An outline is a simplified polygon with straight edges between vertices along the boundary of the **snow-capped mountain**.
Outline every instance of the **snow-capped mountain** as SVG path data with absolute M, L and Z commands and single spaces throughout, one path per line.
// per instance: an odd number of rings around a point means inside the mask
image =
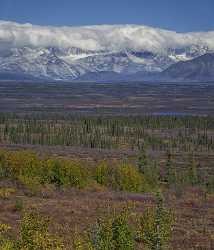
M 163 71 L 172 65 L 178 62 L 191 60 L 207 53 L 214 51 L 214 32 L 190 33 L 183 34 L 144 26 L 132 25 L 69 27 L 64 27 L 60 28 L 35 26 L 28 24 L 23 25 L 15 23 L 0 21 L 0 74 L 13 74 L 33 77 L 38 79 L 57 80 L 71 80 L 82 79 L 93 74 L 99 74 L 103 72 L 109 76 L 110 73 L 125 77 L 138 74 L 149 74 Z
M 214 79 L 214 53 L 208 53 L 206 54 L 198 57 L 191 60 L 185 61 L 181 61 L 175 64 L 174 64 L 161 73 L 161 77 L 163 77 L 163 79 L 169 79 L 173 81 L 173 79 L 174 79 L 182 81 L 213 81 Z

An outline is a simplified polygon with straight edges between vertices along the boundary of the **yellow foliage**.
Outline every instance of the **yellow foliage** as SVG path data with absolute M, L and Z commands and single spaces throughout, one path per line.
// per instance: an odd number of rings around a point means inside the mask
M 144 191 L 146 185 L 147 185 L 143 176 L 136 168 L 136 167 L 131 165 L 125 164 L 118 166 L 116 176 L 117 184 L 120 190 L 124 191 L 135 192 L 140 192 Z
M 9 231 L 11 228 L 10 226 L 6 224 L 1 224 L 0 222 L 0 235 Z
M 3 250 L 12 250 L 14 249 L 14 245 L 13 242 L 8 239 L 7 235 L 8 231 L 12 230 L 11 229 L 11 227 L 10 226 L 6 224 L 1 224 L 0 222 L 0 249 Z
M 4 199 L 8 199 L 11 195 L 15 193 L 17 191 L 13 188 L 0 188 L 0 198 Z

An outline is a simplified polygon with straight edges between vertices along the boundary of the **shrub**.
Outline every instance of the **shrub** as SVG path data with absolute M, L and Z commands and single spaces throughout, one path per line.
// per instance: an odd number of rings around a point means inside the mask
M 23 175 L 31 177 L 38 176 L 39 165 L 39 161 L 37 158 L 36 154 L 30 151 L 18 151 L 16 152 L 9 152 L 6 159 L 7 167 L 10 169 L 11 175 L 13 178 L 17 178 L 18 176 Z
M 141 151 L 138 158 L 138 168 L 141 173 L 144 174 L 144 171 L 148 164 L 148 159 L 147 154 L 145 148 L 146 147 L 142 145 L 141 147 Z
M 54 184 L 59 187 L 63 186 L 81 188 L 85 187 L 86 185 L 89 181 L 89 174 L 87 170 L 88 169 L 83 168 L 83 167 L 79 162 L 75 161 L 59 159 L 48 159 L 46 165 L 46 172 L 44 172 L 44 180 L 49 183 Z
M 1 224 L 0 222 L 0 248 L 3 250 L 14 250 L 14 245 L 13 241 L 10 240 L 8 233 L 11 229 L 10 226 L 9 226 L 5 224 Z
M 64 247 L 61 240 L 56 236 L 48 232 L 49 220 L 49 219 L 45 217 L 34 211 L 27 213 L 23 216 L 21 223 L 21 227 L 20 238 L 17 242 L 16 245 L 17 245 L 17 249 L 40 250 L 51 250 L 53 249 L 60 250 L 64 249 Z
M 7 168 L 6 157 L 7 153 L 4 151 L 0 151 L 0 180 L 3 179 L 4 179 L 10 176 L 10 172 L 8 166 Z
M 63 185 L 64 183 L 64 175 L 61 163 L 60 162 L 58 159 L 48 159 L 46 163 L 46 173 L 44 173 L 44 177 L 45 181 L 48 181 L 49 183 L 57 185 L 59 187 Z
M 194 186 L 195 185 L 199 183 L 198 173 L 197 164 L 196 162 L 193 154 L 192 153 L 189 157 L 189 164 L 187 170 L 188 182 L 189 184 Z
M 115 178 L 117 182 L 116 184 L 116 188 L 122 191 L 135 192 L 140 192 L 145 191 L 145 188 L 147 184 L 143 176 L 134 166 L 126 164 L 122 164 L 124 165 L 120 165 L 116 170 L 116 178 Z
M 132 231 L 129 225 L 128 224 L 128 215 L 126 211 L 123 211 L 122 213 L 117 216 L 113 219 L 112 228 L 113 237 L 114 247 L 115 250 L 133 250 L 134 248 L 135 243 L 134 242 L 134 236 Z
M 143 175 L 145 179 L 147 184 L 149 185 L 145 186 L 146 191 L 155 191 L 159 188 L 160 184 L 160 169 L 157 163 L 155 162 L 151 162 L 151 163 L 145 166 L 144 169 L 144 173 Z
M 176 181 L 177 173 L 176 174 L 176 169 L 172 160 L 172 156 L 170 152 L 168 152 L 167 155 L 167 161 L 165 167 L 165 174 L 164 178 L 166 182 L 167 182 L 169 186 L 175 185 Z
M 8 199 L 11 195 L 15 193 L 17 191 L 13 188 L 0 188 L 0 198 L 4 199 Z
M 109 173 L 108 169 L 109 169 L 107 164 L 105 163 L 107 162 L 102 162 L 96 167 L 95 172 L 95 179 L 98 184 L 103 185 L 107 185 L 108 181 L 108 177 Z
M 76 232 L 74 234 L 73 245 L 73 249 L 76 250 L 84 250 L 85 248 L 85 242 L 83 238 Z
M 34 211 L 24 214 L 22 219 L 21 224 L 20 236 L 18 240 L 11 240 L 8 235 L 8 231 L 11 229 L 8 225 L 0 224 L 0 249 L 5 250 L 25 250 L 23 249 L 30 250 L 51 250 L 55 249 L 57 250 L 61 250 L 65 249 L 62 243 L 61 239 L 54 235 L 49 233 L 48 228 L 49 224 L 49 220 L 45 217 Z
M 91 244 L 95 250 L 112 250 L 114 249 L 113 238 L 112 227 L 112 223 L 111 219 L 107 219 L 105 220 L 98 220 L 91 230 L 90 235 L 90 240 Z
M 110 218 L 109 218 L 102 220 L 98 220 L 94 227 L 91 230 L 89 238 L 93 249 L 98 250 L 133 250 L 134 248 L 135 242 L 133 233 L 128 223 L 128 214 L 126 210 L 123 211 L 123 212 Z
M 84 188 L 89 182 L 90 177 L 90 173 L 88 172 L 87 168 L 85 168 L 77 161 L 73 161 L 69 160 L 71 161 L 65 161 L 63 162 L 64 180 L 64 185 L 72 187 L 80 188 Z
M 17 211 L 22 211 L 24 207 L 24 204 L 22 199 L 16 199 L 14 206 L 14 210 Z
M 155 209 L 151 209 L 151 208 L 146 210 L 143 215 L 140 219 L 139 239 L 142 240 L 145 245 L 151 249 L 155 250 L 159 250 L 163 249 L 168 242 L 170 238 L 172 230 L 173 217 L 170 211 L 166 210 L 163 206 L 163 202 L 162 198 L 159 193 L 157 196 L 157 205 Z
M 214 193 L 214 174 L 210 174 L 212 175 L 208 176 L 206 186 L 207 191 L 210 193 Z

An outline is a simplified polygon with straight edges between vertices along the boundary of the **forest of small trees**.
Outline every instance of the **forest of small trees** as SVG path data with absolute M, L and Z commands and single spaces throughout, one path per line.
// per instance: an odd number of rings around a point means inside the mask
M 208 152 L 214 150 L 214 118 L 210 117 L 200 117 L 186 116 L 176 117 L 170 116 L 116 117 L 87 117 L 75 116 L 51 116 L 49 117 L 44 115 L 31 117 L 24 116 L 20 117 L 13 115 L 0 114 L 0 144 L 21 144 L 44 145 L 78 146 L 90 148 L 109 149 L 123 149 L 140 150 L 144 144 L 154 150 L 174 150 L 189 152 L 203 151 Z

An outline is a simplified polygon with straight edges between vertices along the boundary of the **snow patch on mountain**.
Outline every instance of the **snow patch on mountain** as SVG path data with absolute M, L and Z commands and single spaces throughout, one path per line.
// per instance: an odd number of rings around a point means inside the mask
M 161 72 L 167 69 L 171 65 L 180 61 L 188 61 L 205 54 L 214 51 L 214 32 L 210 32 L 188 33 L 184 34 L 140 25 L 110 25 L 75 27 L 46 27 L 27 24 L 21 24 L 10 22 L 0 21 L 0 73 L 12 73 L 28 75 L 38 78 L 53 80 L 73 80 L 85 75 L 89 75 L 104 72 L 110 72 L 123 75 L 138 74 Z

